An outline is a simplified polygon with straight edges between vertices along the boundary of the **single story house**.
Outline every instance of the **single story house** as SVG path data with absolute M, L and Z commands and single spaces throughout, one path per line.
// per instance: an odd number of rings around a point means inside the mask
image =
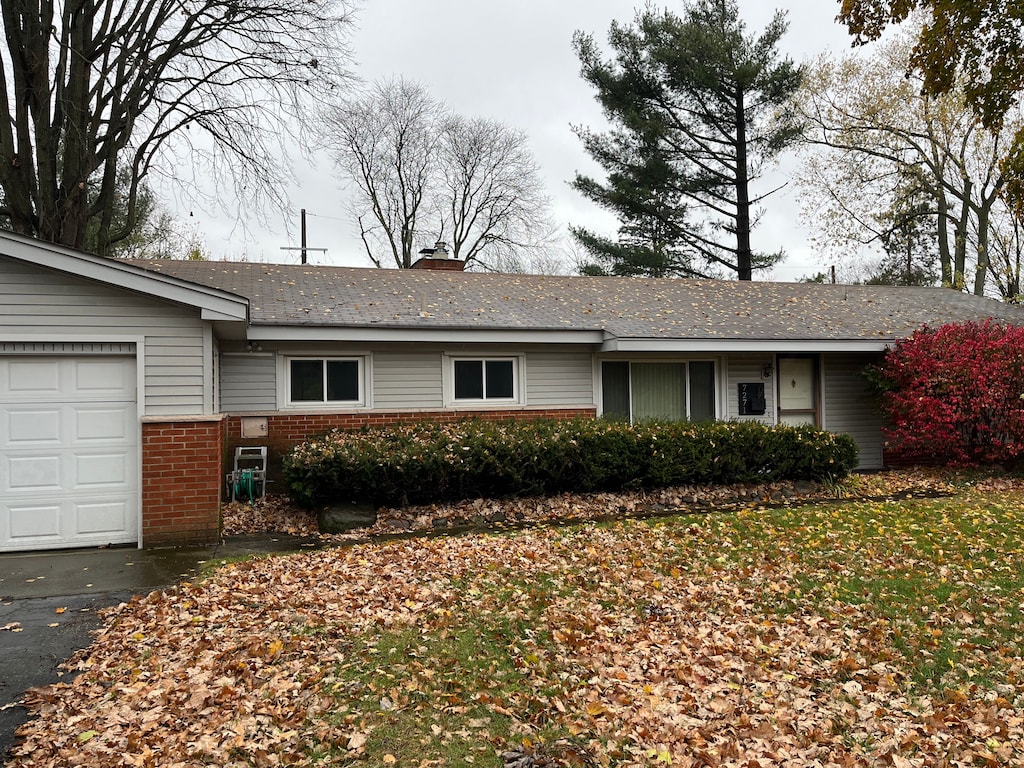
M 461 262 L 428 254 L 408 271 L 250 263 L 110 260 L 0 232 L 0 551 L 131 543 L 149 547 L 216 540 L 225 473 L 237 445 L 265 445 L 278 455 L 294 443 L 325 429 L 418 419 L 572 417 L 753 419 L 769 423 L 811 423 L 855 437 L 863 469 L 884 465 L 879 415 L 861 371 L 895 341 L 925 324 L 991 319 L 1024 323 L 1024 309 L 943 289 L 665 279 L 571 277 L 463 272 Z

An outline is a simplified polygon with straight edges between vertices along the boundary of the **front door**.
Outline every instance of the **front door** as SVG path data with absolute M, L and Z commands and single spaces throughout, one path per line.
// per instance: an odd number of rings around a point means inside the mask
M 789 357 L 779 356 L 778 361 L 778 420 L 780 424 L 791 425 L 820 425 L 818 404 L 817 361 L 815 357 Z

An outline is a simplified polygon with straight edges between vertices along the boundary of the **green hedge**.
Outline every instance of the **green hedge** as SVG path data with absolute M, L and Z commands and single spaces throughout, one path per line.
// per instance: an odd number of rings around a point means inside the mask
M 503 422 L 467 421 L 445 424 L 412 424 L 354 431 L 335 430 L 296 446 L 284 459 L 284 477 L 293 500 L 309 508 L 342 501 L 363 501 L 389 507 L 476 498 L 625 490 L 692 484 L 720 484 L 798 479 L 816 480 L 845 476 L 857 463 L 857 448 L 851 437 L 803 427 L 769 427 L 753 422 L 723 422 L 699 424 L 684 422 L 630 424 L 599 420 Z

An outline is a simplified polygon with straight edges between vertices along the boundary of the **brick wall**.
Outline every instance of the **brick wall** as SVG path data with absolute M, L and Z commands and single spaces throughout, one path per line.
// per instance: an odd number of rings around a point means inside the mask
M 219 416 L 212 417 L 172 419 L 145 418 L 142 425 L 142 542 L 145 547 L 205 544 L 220 540 L 220 503 L 223 480 L 223 451 L 226 421 Z
M 354 429 L 362 427 L 425 421 L 442 422 L 453 422 L 472 418 L 496 421 L 508 420 L 596 418 L 596 408 L 578 408 L 470 411 L 371 412 L 327 413 L 279 413 L 268 415 L 268 436 L 263 438 L 241 438 L 241 415 L 228 416 L 226 427 L 227 433 L 223 472 L 231 471 L 236 446 L 264 445 L 268 447 L 268 493 L 285 493 L 281 485 L 281 458 L 293 446 L 309 437 L 333 428 Z

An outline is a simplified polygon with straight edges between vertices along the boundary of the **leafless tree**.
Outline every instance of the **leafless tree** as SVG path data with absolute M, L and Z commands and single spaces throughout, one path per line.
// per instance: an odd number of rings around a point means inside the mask
M 428 95 L 423 86 L 403 79 L 378 82 L 365 96 L 342 103 L 335 112 L 338 169 L 353 183 L 358 193 L 352 205 L 367 255 L 378 268 L 391 261 L 399 268 L 410 268 L 419 247 L 443 240 L 451 244 L 451 255 L 472 267 L 505 271 L 511 263 L 522 266 L 537 262 L 539 252 L 548 251 L 553 240 L 547 198 L 525 134 L 493 120 L 459 116 Z
M 352 205 L 366 253 L 375 266 L 382 267 L 387 258 L 380 253 L 387 250 L 398 268 L 410 268 L 415 256 L 420 219 L 429 213 L 429 195 L 436 167 L 439 127 L 444 115 L 444 106 L 433 100 L 420 84 L 402 79 L 379 81 L 365 95 L 342 102 L 333 114 L 338 169 L 354 183 L 359 193 Z
M 146 176 L 160 174 L 183 183 L 232 185 L 251 205 L 280 200 L 279 182 L 285 169 L 278 149 L 303 143 L 302 126 L 314 97 L 345 82 L 348 55 L 344 36 L 350 24 L 350 0 L 105 0 L 28 3 L 24 0 L 0 0 L 6 48 L 0 56 L 0 89 L 9 113 L 0 124 L 0 215 L 13 231 L 81 248 L 91 219 L 100 252 L 129 234 L 134 225 L 137 197 Z M 117 183 L 123 169 L 131 171 L 128 185 Z
M 469 263 L 477 262 L 496 268 L 500 258 L 533 252 L 550 240 L 547 209 L 549 204 L 537 165 L 528 147 L 526 135 L 499 122 L 480 118 L 452 117 L 444 124 L 440 146 L 440 169 L 444 179 L 442 190 L 446 228 L 451 234 L 453 256 Z

